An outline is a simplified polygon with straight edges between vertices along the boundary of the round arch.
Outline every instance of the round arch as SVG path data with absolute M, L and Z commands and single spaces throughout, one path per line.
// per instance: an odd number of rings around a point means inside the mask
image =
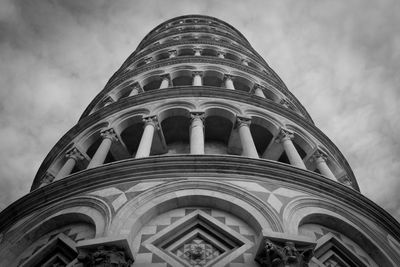
M 282 232 L 283 228 L 279 219 L 279 216 L 274 209 L 236 186 L 224 183 L 206 180 L 189 181 L 183 181 L 171 182 L 167 184 L 162 184 L 153 188 L 149 191 L 144 193 L 138 198 L 134 198 L 119 210 L 115 217 L 110 229 L 110 234 L 118 234 L 122 232 L 129 232 L 131 241 L 142 227 L 155 216 L 176 208 L 188 206 L 211 206 L 231 213 L 247 222 L 255 231 L 256 233 L 260 233 L 264 229 L 268 229 L 278 232 Z
M 318 199 L 311 197 L 302 197 L 294 200 L 287 205 L 283 213 L 284 228 L 290 233 L 298 235 L 299 227 L 308 223 L 315 223 L 329 228 L 345 235 L 351 239 L 368 253 L 374 261 L 385 266 L 390 266 L 394 265 L 389 256 L 381 248 L 388 245 L 386 239 L 379 236 L 375 225 L 356 211 L 347 208 L 323 199 Z

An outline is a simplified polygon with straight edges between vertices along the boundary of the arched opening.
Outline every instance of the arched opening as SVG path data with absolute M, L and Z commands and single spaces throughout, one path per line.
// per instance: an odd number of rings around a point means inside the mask
M 252 122 L 250 125 L 250 129 L 253 139 L 255 145 L 258 153 L 259 155 L 263 155 L 266 149 L 273 139 L 273 128 L 276 128 L 273 124 L 261 118 L 257 117 L 252 117 Z
M 0 266 L 6 266 L 14 265 L 23 266 L 65 266 L 74 260 L 78 254 L 75 247 L 77 242 L 80 241 L 94 238 L 96 233 L 95 225 L 89 216 L 79 213 L 68 213 L 56 216 L 41 223 L 27 232 L 22 233 L 24 236 L 18 241 L 17 245 L 12 250 L 13 258 L 9 255 L 0 259 Z
M 241 77 L 242 76 L 236 76 L 233 80 L 233 85 L 234 83 L 235 90 L 247 92 L 249 92 L 252 87 L 253 87 L 253 83 L 246 79 Z
M 172 73 L 171 72 L 171 77 L 173 86 L 188 86 L 192 85 L 193 81 L 192 72 L 187 70 L 182 70 Z
M 136 152 L 138 148 L 144 129 L 144 123 L 141 118 L 141 117 L 136 116 L 123 121 L 120 126 L 123 130 L 122 130 L 120 135 L 123 142 L 128 150 L 129 155 L 134 155 Z
M 146 84 L 143 86 L 143 90 L 145 91 L 149 91 L 157 89 L 159 89 L 161 84 L 162 80 L 160 76 L 155 76 L 148 78 L 143 81 L 143 84 Z
M 333 264 L 338 264 L 338 266 L 379 266 L 375 263 L 380 263 L 380 266 L 391 266 L 390 262 L 382 254 L 377 246 L 359 230 L 355 227 L 335 217 L 324 214 L 310 214 L 302 219 L 299 225 L 299 234 L 311 237 L 317 239 L 317 245 L 314 257 L 318 259 L 318 261 L 328 266 L 337 266 Z
M 190 119 L 190 115 L 188 111 L 183 109 L 171 109 L 160 114 L 160 117 L 166 117 L 161 121 L 161 126 L 165 140 L 168 150 L 167 154 L 190 154 L 190 144 L 189 146 L 190 139 L 189 135 Z
M 229 140 L 233 126 L 232 120 L 233 115 L 225 110 L 215 109 L 210 110 L 206 111 L 205 128 L 205 154 L 228 154 L 228 146 Z
M 229 52 L 228 52 L 225 54 L 225 58 L 236 62 L 240 62 L 241 58 L 236 55 Z
M 154 60 L 156 61 L 165 59 L 169 58 L 169 53 L 165 51 L 166 52 L 162 52 L 154 56 Z
M 203 84 L 204 86 L 221 87 L 222 83 L 223 83 L 223 74 L 219 72 L 215 71 L 205 71 L 203 77 Z
M 215 57 L 217 56 L 217 52 L 213 49 L 208 48 L 204 48 L 202 51 L 202 56 L 206 56 Z
M 193 48 L 183 48 L 179 50 L 178 53 L 179 56 L 190 56 L 194 55 L 194 51 Z M 190 39 L 193 37 L 191 36 L 186 36 L 182 38 L 186 38 Z

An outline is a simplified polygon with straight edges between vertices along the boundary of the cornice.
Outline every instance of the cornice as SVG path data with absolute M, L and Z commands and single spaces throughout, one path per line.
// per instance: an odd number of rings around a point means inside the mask
M 154 46 L 151 46 L 137 52 L 132 53 L 122 65 L 120 69 L 124 69 L 140 58 L 145 57 L 146 55 L 159 50 L 170 47 L 175 47 L 181 45 L 209 45 L 211 46 L 227 48 L 247 56 L 255 61 L 264 67 L 269 71 L 271 69 L 269 66 L 262 58 L 255 55 L 252 50 L 246 49 L 227 43 L 223 43 L 211 40 L 202 40 L 200 39 L 196 41 L 180 40 L 168 42 Z
M 231 29 L 224 26 L 225 25 L 221 25 L 215 26 L 217 25 L 211 25 L 207 23 L 195 23 L 193 22 L 191 23 L 177 24 L 169 26 L 168 28 L 162 28 L 161 31 L 152 33 L 152 36 L 149 36 L 149 40 L 154 38 L 154 39 L 168 31 L 174 30 L 175 31 L 180 31 L 179 28 L 195 27 L 199 27 L 199 26 L 204 28 L 206 27 L 219 29 L 221 32 L 225 32 L 233 35 L 240 39 L 244 39 L 240 36 L 236 32 Z
M 85 170 L 35 190 L 13 203 L 0 213 L 0 232 L 20 219 L 40 209 L 65 199 L 118 183 L 124 183 L 132 181 L 158 179 L 168 179 L 172 180 L 199 177 L 203 178 L 223 179 L 243 176 L 254 181 L 276 181 L 290 184 L 312 194 L 331 199 L 337 199 L 379 225 L 397 239 L 400 239 L 400 225 L 394 218 L 376 204 L 356 191 L 330 179 L 321 179 L 321 176 L 313 172 L 301 169 L 285 164 L 273 161 L 236 156 L 216 155 L 176 155 L 172 156 L 156 156 L 145 158 L 124 160 Z
M 339 162 L 346 172 L 353 184 L 356 190 L 359 190 L 358 184 L 350 167 L 346 160 L 340 151 L 328 137 L 313 124 L 304 118 L 290 110 L 274 102 L 251 95 L 244 92 L 221 89 L 217 90 L 213 87 L 197 87 L 195 88 L 181 87 L 179 88 L 171 88 L 163 90 L 155 90 L 119 100 L 117 103 L 111 104 L 82 119 L 69 131 L 60 139 L 46 157 L 38 171 L 33 182 L 32 189 L 39 186 L 39 181 L 56 157 L 65 146 L 72 142 L 73 138 L 82 131 L 95 124 L 102 119 L 115 113 L 133 106 L 166 99 L 176 99 L 184 97 L 208 97 L 212 99 L 219 98 L 242 102 L 251 105 L 259 107 L 280 115 L 296 123 L 312 135 L 329 149 L 329 151 L 335 155 Z
M 144 37 L 142 41 L 139 45 L 140 48 L 145 41 L 147 39 L 156 32 L 157 29 L 162 29 L 166 25 L 172 23 L 172 22 L 187 19 L 199 19 L 210 20 L 212 21 L 220 24 L 227 27 L 235 32 L 248 43 L 248 41 L 240 31 L 239 31 L 234 27 L 226 22 L 214 17 L 202 15 L 193 14 L 191 15 L 186 15 L 172 18 L 168 20 L 161 23 L 154 28 Z M 217 27 L 219 26 L 215 26 L 213 27 Z
M 232 40 L 245 47 L 251 46 L 248 42 L 232 34 L 216 30 L 209 30 L 203 29 L 199 28 L 201 29 L 189 29 L 175 30 L 157 36 L 157 38 L 151 38 L 147 40 L 142 41 L 139 45 L 137 49 L 142 49 L 142 48 L 152 44 L 152 43 L 157 41 L 157 40 L 161 39 L 178 34 L 195 33 L 207 33 L 209 34 L 221 36 L 226 38 L 230 40 Z
M 217 64 L 227 66 L 254 75 L 261 79 L 262 79 L 285 95 L 291 102 L 295 104 L 302 114 L 308 118 L 312 122 L 311 117 L 305 109 L 289 90 L 286 87 L 283 82 L 278 82 L 274 80 L 267 74 L 263 72 L 242 64 L 234 62 L 230 60 L 211 57 L 182 56 L 182 57 L 161 60 L 147 64 L 136 69 L 122 74 L 111 80 L 107 83 L 104 89 L 96 96 L 85 110 L 80 119 L 88 115 L 97 103 L 103 98 L 105 94 L 124 81 L 130 78 L 132 78 L 141 73 L 172 65 L 186 63 L 201 63 L 209 65 L 215 65 Z

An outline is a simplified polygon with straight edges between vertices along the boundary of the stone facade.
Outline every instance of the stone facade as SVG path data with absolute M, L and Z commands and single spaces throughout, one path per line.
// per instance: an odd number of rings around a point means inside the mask
M 0 266 L 200 266 L 400 266 L 400 226 L 388 213 L 360 194 L 357 182 L 346 160 L 337 148 L 315 125 L 305 109 L 289 91 L 281 80 L 251 46 L 241 33 L 226 23 L 211 17 L 195 15 L 175 18 L 161 24 L 149 33 L 89 105 L 76 125 L 61 138 L 44 160 L 33 182 L 31 192 L 2 211 L 0 215 Z

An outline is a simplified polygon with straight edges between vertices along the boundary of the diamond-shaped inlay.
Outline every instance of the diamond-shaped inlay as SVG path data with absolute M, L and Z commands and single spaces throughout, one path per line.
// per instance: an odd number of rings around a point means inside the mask
M 147 249 L 162 259 L 167 263 L 175 267 L 182 267 L 186 266 L 195 267 L 218 266 L 225 266 L 235 258 L 246 251 L 255 244 L 245 237 L 203 211 L 197 210 L 181 218 L 148 239 L 142 243 Z
M 201 236 L 197 236 L 180 246 L 176 249 L 172 251 L 175 255 L 182 259 L 187 264 L 194 267 L 199 267 L 204 266 L 224 252 L 215 247 L 206 240 Z

